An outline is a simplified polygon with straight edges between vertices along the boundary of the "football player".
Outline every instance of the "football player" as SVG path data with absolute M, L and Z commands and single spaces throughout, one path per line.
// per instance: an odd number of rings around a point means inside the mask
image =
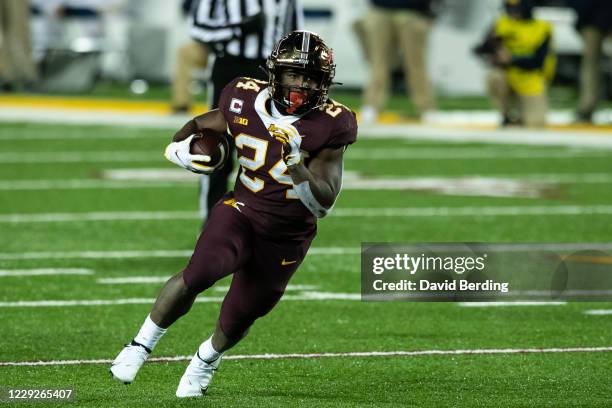
M 176 393 L 178 397 L 201 396 L 205 392 L 224 353 L 242 339 L 256 319 L 268 313 L 280 299 L 291 277 L 301 264 L 316 233 L 316 221 L 330 212 L 341 189 L 344 150 L 356 140 L 357 126 L 354 112 L 327 97 L 336 71 L 332 51 L 317 34 L 307 31 L 294 31 L 279 41 L 266 63 L 269 78 L 267 82 L 243 77 L 237 78 L 223 90 L 219 108 L 194 118 L 178 132 L 166 150 L 166 157 L 179 166 L 200 173 L 212 172 L 214 168 L 200 165 L 210 160 L 208 156 L 190 154 L 190 142 L 194 134 L 205 128 L 227 133 L 234 140 L 241 168 L 234 189 L 218 202 L 213 209 L 187 266 L 165 284 L 139 332 L 114 360 L 110 370 L 113 376 L 124 383 L 131 383 L 167 328 L 190 309 L 197 295 L 232 273 L 231 285 L 223 301 L 214 334 L 200 345 L 180 381 Z

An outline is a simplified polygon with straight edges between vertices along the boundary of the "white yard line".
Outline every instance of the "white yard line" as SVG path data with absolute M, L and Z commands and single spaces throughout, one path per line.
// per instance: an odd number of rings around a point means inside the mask
M 130 304 L 144 304 L 149 305 L 155 302 L 155 298 L 129 298 L 125 299 L 109 299 L 87 300 L 49 300 L 27 301 L 10 301 L 0 302 L 0 308 L 19 308 L 28 307 L 32 308 L 45 307 L 69 307 L 92 306 L 110 306 Z M 361 300 L 361 293 L 311 292 L 304 292 L 294 295 L 284 295 L 281 301 L 309 301 L 332 300 L 352 300 L 357 301 Z M 223 297 L 201 296 L 196 299 L 196 302 L 202 303 L 219 302 L 223 300 Z
M 231 355 L 224 356 L 224 360 L 262 360 L 295 359 L 336 358 L 359 358 L 382 357 L 402 357 L 435 356 L 480 355 L 532 354 L 585 353 L 612 352 L 612 345 L 602 347 L 570 347 L 548 348 L 510 348 L 488 349 L 456 349 L 446 350 L 442 349 L 434 350 L 395 351 L 335 352 L 313 353 L 263 354 Z M 76 360 L 28 361 L 0 361 L 0 366 L 55 366 L 78 365 L 111 364 L 113 360 L 109 359 L 82 359 Z M 155 357 L 148 358 L 147 362 L 166 362 L 189 361 L 193 356 L 183 356 Z
M 164 163 L 163 152 L 161 149 L 158 151 L 101 151 L 79 152 L 14 152 L 0 153 L 0 164 L 10 164 L 51 163 L 94 163 L 117 162 L 148 162 L 155 161 Z
M 125 277 L 100 278 L 95 281 L 99 284 L 112 285 L 131 284 L 155 284 L 164 283 L 172 276 L 123 276 Z M 309 291 L 318 289 L 318 285 L 294 285 L 290 284 L 284 289 L 287 291 Z M 222 285 L 211 288 L 212 291 L 219 292 L 227 292 L 230 286 Z
M 574 130 L 570 129 L 562 131 L 550 130 L 508 129 L 480 129 L 461 126 L 411 125 L 400 124 L 396 125 L 361 125 L 359 131 L 359 138 L 391 138 L 411 140 L 424 140 L 459 143 L 476 142 L 507 145 L 567 146 L 580 147 L 599 147 L 612 150 L 612 132 L 602 132 L 598 134 L 582 130 Z
M 312 291 L 319 288 L 319 286 L 317 285 L 301 284 L 289 284 L 286 288 L 287 291 Z M 227 285 L 218 285 L 220 286 L 215 286 L 211 289 L 212 291 L 221 292 L 227 292 L 231 286 Z
M 170 181 L 129 181 L 111 180 L 89 179 L 60 179 L 56 180 L 22 180 L 0 181 L 0 190 L 8 191 L 31 190 L 39 191 L 46 190 L 57 190 L 108 189 L 165 188 L 196 188 L 197 184 L 194 180 L 186 180 L 186 183 L 177 183 L 176 180 Z
M 0 253 L 0 260 L 23 260 L 46 259 L 113 259 L 152 258 L 182 258 L 189 257 L 193 254 L 193 250 L 133 250 L 131 251 L 72 251 L 40 252 Z
M 557 159 L 583 157 L 610 157 L 612 152 L 605 150 L 599 150 L 591 149 L 587 150 L 549 151 L 530 151 L 528 148 L 523 151 L 505 151 L 501 150 L 493 151 L 488 151 L 485 149 L 428 149 L 410 148 L 382 149 L 351 148 L 346 152 L 345 161 L 358 160 L 467 160 L 471 159 L 486 160 L 537 159 Z
M 421 208 L 417 207 L 395 208 L 343 208 L 335 209 L 330 216 L 343 217 L 436 217 L 440 216 L 451 217 L 460 217 L 464 216 L 468 217 L 495 216 L 525 216 L 576 215 L 612 214 L 612 205 L 584 206 L 531 206 L 467 207 L 425 207 Z
M 42 268 L 38 269 L 0 269 L 0 277 L 34 276 L 53 275 L 90 275 L 94 274 L 94 271 L 90 269 L 76 268 Z
M 568 302 L 560 301 L 501 301 L 497 302 L 459 302 L 457 306 L 464 307 L 474 308 L 493 307 L 510 307 L 533 306 L 559 306 L 566 305 Z
M 577 205 L 555 205 L 553 206 L 503 206 L 493 207 L 489 206 L 477 207 L 415 207 L 395 208 L 391 207 L 371 208 L 337 208 L 331 213 L 330 217 L 438 217 L 507 216 L 550 216 L 573 215 L 605 215 L 612 214 L 612 205 L 581 206 Z M 0 223 L 46 223 L 106 221 L 187 220 L 197 220 L 202 217 L 197 211 L 135 211 L 119 212 L 58 213 L 10 214 L 0 215 Z
M 163 283 L 167 281 L 171 276 L 130 276 L 128 277 L 102 278 L 97 279 L 95 283 L 102 284 L 108 284 L 112 285 L 125 284 L 154 284 Z
M 388 149 L 384 148 L 355 148 L 348 151 L 345 160 L 456 160 L 477 159 L 481 160 L 520 159 L 557 159 L 583 157 L 607 157 L 611 155 L 610 151 L 595 149 L 577 149 L 562 151 L 510 151 L 486 149 L 453 149 L 443 148 L 439 149 L 407 148 Z M 0 153 L 0 164 L 60 163 L 100 163 L 123 162 L 164 162 L 161 149 L 149 151 L 85 151 L 63 152 L 8 152 Z
M 589 315 L 601 316 L 606 315 L 612 315 L 612 309 L 594 309 L 592 310 L 588 310 L 584 312 L 584 314 Z
M 608 250 L 612 250 L 612 242 L 605 243 L 500 243 L 494 243 L 490 244 L 484 243 L 478 243 L 474 245 L 468 244 L 468 247 L 474 246 L 480 249 L 501 252 L 545 251 L 569 251 L 592 250 L 599 250 L 603 251 Z M 434 248 L 439 251 L 449 250 L 456 248 L 456 244 L 450 244 L 447 246 L 443 244 L 427 244 L 424 246 Z
M 200 212 L 194 211 L 140 212 L 135 211 L 133 212 L 102 212 L 80 213 L 50 213 L 0 215 L 0 223 L 34 223 L 57 222 L 107 221 L 120 221 L 143 220 L 193 220 L 201 218 Z
M 370 177 L 366 177 L 356 171 L 347 170 L 343 174 L 344 183 L 355 182 L 389 180 L 398 183 L 418 182 L 431 184 L 436 183 L 447 183 L 473 181 L 487 181 L 494 182 L 507 181 L 559 183 L 612 183 L 612 173 L 571 173 L 525 174 L 471 174 L 448 176 L 430 176 L 408 177 L 396 174 L 390 175 L 378 175 Z M 139 168 L 137 169 L 107 169 L 102 171 L 101 177 L 105 180 L 137 182 L 142 181 L 175 181 L 195 183 L 199 176 L 178 168 Z M 235 179 L 235 173 L 229 179 Z
M 0 253 L 0 260 L 21 260 L 44 259 L 97 259 L 172 258 L 183 258 L 192 256 L 193 250 L 132 250 L 128 251 L 108 250 L 106 251 L 64 251 L 42 252 L 10 252 Z M 488 244 L 484 243 L 480 245 L 486 245 L 487 250 L 503 252 L 542 251 L 549 251 L 612 250 L 612 242 L 610 243 L 528 243 Z M 361 253 L 361 249 L 357 247 L 313 247 L 308 252 L 308 256 L 317 255 L 355 255 Z M 442 243 L 435 248 L 445 248 Z
M 552 183 L 612 183 L 612 174 L 604 173 L 570 174 L 545 174 L 459 175 L 454 177 L 434 176 L 412 177 L 403 177 L 382 175 L 375 177 L 364 177 L 348 173 L 345 179 L 344 188 L 349 190 L 392 189 L 396 190 L 437 188 L 441 186 L 463 186 L 468 184 L 529 182 Z M 178 175 L 170 169 L 142 170 L 112 170 L 121 173 L 109 173 L 109 179 L 68 179 L 46 180 L 14 180 L 0 181 L 0 190 L 4 191 L 53 190 L 113 189 L 197 188 L 197 177 L 190 175 L 186 171 L 184 176 Z
M 21 260 L 44 259 L 122 259 L 145 258 L 185 258 L 189 257 L 193 254 L 193 250 L 132 250 L 130 251 L 68 251 L 44 252 L 0 253 L 0 260 Z M 308 256 L 317 255 L 335 255 L 356 254 L 360 254 L 360 248 L 356 247 L 313 247 L 308 252 Z

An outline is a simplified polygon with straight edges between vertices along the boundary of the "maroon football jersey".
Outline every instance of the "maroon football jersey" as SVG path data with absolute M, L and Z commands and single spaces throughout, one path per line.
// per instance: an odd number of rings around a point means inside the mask
M 271 102 L 271 96 L 268 90 L 267 82 L 250 78 L 240 77 L 228 84 L 221 93 L 219 108 L 228 123 L 228 131 L 233 138 L 241 168 L 237 178 L 234 192 L 236 200 L 258 211 L 302 223 L 311 224 L 315 222 L 314 217 L 306 207 L 302 204 L 293 188 L 293 184 L 282 157 L 282 144 L 273 137 L 268 130 L 272 124 L 280 126 L 292 123 L 302 136 L 301 149 L 307 157 L 313 158 L 322 148 L 338 148 L 356 142 L 357 126 L 355 115 L 350 109 L 330 99 L 327 104 L 300 117 L 279 114 Z

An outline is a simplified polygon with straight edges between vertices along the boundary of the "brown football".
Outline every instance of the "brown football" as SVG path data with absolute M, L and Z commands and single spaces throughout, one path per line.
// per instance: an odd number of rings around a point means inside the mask
M 228 158 L 229 154 L 229 146 L 225 135 L 210 129 L 204 129 L 192 139 L 190 149 L 190 154 L 201 154 L 211 156 L 211 161 L 203 164 L 211 167 L 218 168 L 222 166 Z

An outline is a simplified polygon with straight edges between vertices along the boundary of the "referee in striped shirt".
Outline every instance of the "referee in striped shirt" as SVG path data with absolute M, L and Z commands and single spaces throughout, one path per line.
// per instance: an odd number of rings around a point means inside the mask
M 274 45 L 284 36 L 292 31 L 303 28 L 303 10 L 300 0 L 198 0 L 192 5 L 190 23 L 190 33 L 192 38 L 208 45 L 215 55 L 211 76 L 212 90 L 209 94 L 212 98 L 210 105 L 211 109 L 217 109 L 221 92 L 226 85 L 237 77 L 244 76 L 265 80 L 269 79 L 262 68 Z M 231 157 L 222 168 L 209 176 L 202 176 L 200 182 L 200 209 L 204 219 L 208 212 L 227 190 L 228 181 L 233 165 Z M 233 156 L 234 147 L 230 148 Z

